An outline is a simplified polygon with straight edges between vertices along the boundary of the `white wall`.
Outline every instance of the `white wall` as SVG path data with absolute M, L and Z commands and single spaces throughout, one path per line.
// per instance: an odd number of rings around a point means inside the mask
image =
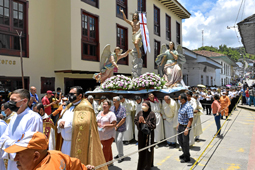
M 197 63 L 195 60 L 187 60 L 187 62 L 183 67 L 183 75 L 188 75 L 188 86 L 195 86 L 199 84 L 201 84 L 201 75 L 203 75 L 203 84 L 211 86 L 211 77 L 213 77 L 213 85 L 215 85 L 216 81 L 216 73 L 214 68 L 206 66 L 202 64 Z M 209 84 L 207 84 L 206 80 L 206 76 L 209 76 Z M 204 72 L 204 68 L 207 67 L 206 72 Z
M 222 63 L 222 67 L 223 73 L 221 73 L 221 69 L 217 69 L 216 72 L 216 85 L 218 86 L 222 86 L 221 81 L 222 77 L 223 79 L 223 86 L 224 84 L 226 85 L 230 83 L 231 79 L 231 65 L 230 65 L 223 60 L 219 58 L 216 59 L 212 58 L 214 60 L 218 62 L 218 63 Z M 227 70 L 225 70 L 225 75 L 224 72 L 224 63 L 227 67 L 228 66 L 228 76 L 227 73 L 226 74 Z M 226 81 L 227 79 L 228 77 L 228 81 Z

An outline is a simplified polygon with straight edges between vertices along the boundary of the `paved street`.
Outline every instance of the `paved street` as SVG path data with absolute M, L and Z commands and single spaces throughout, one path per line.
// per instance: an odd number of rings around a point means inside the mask
M 207 121 L 202 124 L 203 133 L 200 137 L 200 142 L 196 142 L 193 147 L 190 148 L 191 154 L 192 159 L 190 163 L 181 163 L 178 156 L 183 153 L 177 149 L 170 149 L 165 147 L 166 143 L 162 143 L 159 148 L 154 150 L 154 166 L 153 170 L 161 169 L 162 170 L 174 169 L 177 170 L 183 170 L 190 169 L 195 161 L 201 154 L 205 149 L 208 146 L 208 148 L 203 155 L 197 165 L 192 169 L 227 170 L 231 170 L 240 169 L 245 170 L 248 166 L 249 156 L 252 136 L 255 117 L 255 112 L 238 108 L 238 110 L 233 112 L 232 116 L 229 119 L 225 124 L 222 130 L 223 134 L 223 139 L 215 138 L 209 146 L 208 145 L 214 136 L 216 129 L 216 125 L 215 125 L 213 116 L 203 115 L 201 117 L 202 122 Z M 137 166 L 138 158 L 138 153 L 131 156 L 126 158 L 125 157 L 125 161 L 121 163 L 115 162 L 113 167 L 108 168 L 111 170 L 136 170 Z M 124 154 L 128 154 L 133 152 L 137 150 L 137 146 L 134 143 L 124 146 Z M 114 142 L 112 146 L 114 157 L 117 153 L 116 146 Z M 221 120 L 221 125 L 223 124 L 225 120 Z M 249 157 L 253 160 L 253 158 Z

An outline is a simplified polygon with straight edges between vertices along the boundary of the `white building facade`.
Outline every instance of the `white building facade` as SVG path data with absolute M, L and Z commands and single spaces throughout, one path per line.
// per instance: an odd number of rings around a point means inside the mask
M 186 85 L 189 86 L 197 86 L 198 84 L 202 84 L 208 86 L 213 86 L 217 85 L 217 70 L 221 68 L 221 64 L 217 62 L 208 57 L 201 55 L 197 54 L 194 52 L 186 48 L 183 48 L 183 52 L 185 56 L 187 61 L 183 66 L 183 79 Z
M 143 56 L 144 63 L 142 73 L 149 72 L 153 72 L 157 73 L 157 69 L 155 65 L 155 58 L 160 53 L 160 49 L 163 44 L 168 44 L 171 40 L 177 45 L 182 43 L 182 20 L 189 18 L 191 14 L 176 0 L 168 0 L 164 1 L 158 0 L 54 0 L 5 0 L 3 6 L 8 9 L 9 13 L 5 14 L 6 22 L 0 22 L 0 64 L 0 91 L 12 91 L 22 87 L 21 78 L 21 67 L 19 55 L 19 41 L 15 30 L 22 31 L 24 73 L 25 81 L 25 88 L 27 89 L 31 86 L 35 86 L 40 98 L 49 90 L 55 91 L 57 87 L 61 87 L 65 95 L 69 90 L 71 86 L 78 85 L 82 86 L 84 90 L 94 89 L 97 84 L 92 75 L 100 71 L 100 58 L 106 44 L 110 44 L 112 52 L 116 46 L 121 47 L 124 51 L 135 48 L 132 41 L 132 28 L 123 19 L 123 17 L 119 10 L 123 9 L 129 21 L 133 19 L 131 13 L 138 11 L 146 12 L 148 29 L 150 33 L 150 42 L 151 52 Z M 132 54 L 118 62 L 119 67 L 118 74 L 123 74 L 131 77 L 132 61 Z M 18 20 L 16 15 L 17 11 L 19 15 Z
M 220 63 L 221 67 L 220 69 L 216 69 L 216 78 L 215 80 L 216 86 L 224 86 L 230 84 L 232 76 L 232 73 L 233 67 L 237 66 L 236 63 L 227 56 L 226 55 L 214 52 L 207 51 L 203 50 L 199 51 L 195 51 L 195 53 L 206 56 L 215 61 L 219 63 Z

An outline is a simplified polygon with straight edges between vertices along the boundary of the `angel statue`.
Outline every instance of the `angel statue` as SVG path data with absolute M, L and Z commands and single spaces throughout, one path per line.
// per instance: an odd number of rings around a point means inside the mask
M 175 46 L 174 42 L 169 42 L 169 49 L 166 48 L 168 47 L 164 44 L 161 48 L 160 55 L 157 56 L 156 61 L 155 61 L 158 66 L 158 70 L 161 76 L 163 76 L 163 77 L 167 83 L 164 85 L 168 88 L 184 86 L 182 84 L 182 77 L 183 79 L 182 71 L 180 65 L 184 64 L 186 61 L 185 57 L 183 54 L 181 45 L 178 46 L 177 51 L 175 50 Z
M 104 48 L 103 52 L 101 56 L 100 69 L 100 73 L 98 73 L 94 74 L 93 78 L 96 79 L 97 82 L 103 83 L 106 79 L 111 77 L 112 76 L 113 76 L 114 67 L 118 68 L 117 62 L 121 59 L 126 57 L 132 50 L 130 49 L 126 51 L 126 52 L 122 54 L 122 49 L 119 48 L 121 47 L 116 47 L 113 53 L 110 50 L 110 44 L 107 44 Z

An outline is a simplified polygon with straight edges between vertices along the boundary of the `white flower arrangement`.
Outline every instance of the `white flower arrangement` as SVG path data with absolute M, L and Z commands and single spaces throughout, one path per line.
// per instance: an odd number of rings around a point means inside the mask
M 101 84 L 101 89 L 119 90 L 121 89 L 122 90 L 127 90 L 131 89 L 130 86 L 131 84 L 132 86 L 132 80 L 130 78 L 123 75 L 115 75 L 117 76 L 113 76 L 105 80 L 105 82 Z
M 156 73 L 151 73 L 147 72 L 145 73 L 139 77 L 132 80 L 134 85 L 134 88 L 137 89 L 143 88 L 147 89 L 151 89 L 151 88 L 159 90 L 162 89 L 166 82 L 162 79 L 164 78 L 160 78 L 160 76 L 155 74 Z
M 160 76 L 153 73 L 146 72 L 146 73 L 137 78 L 135 78 L 131 80 L 130 78 L 123 75 L 119 75 L 113 76 L 105 80 L 105 82 L 101 84 L 101 89 L 118 90 L 138 90 L 142 88 L 143 89 L 154 89 L 158 90 L 162 89 L 166 82 L 162 79 L 164 78 L 160 78 Z

